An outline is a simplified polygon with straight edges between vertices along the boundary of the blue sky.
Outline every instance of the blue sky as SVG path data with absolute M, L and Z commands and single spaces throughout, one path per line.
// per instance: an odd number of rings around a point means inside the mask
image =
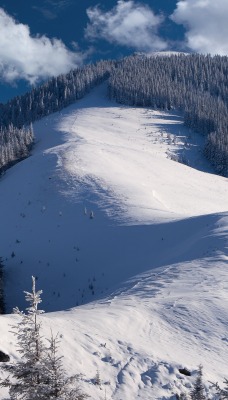
M 103 1 L 91 0 L 0 0 L 0 101 L 4 102 L 8 99 L 29 89 L 31 85 L 36 84 L 51 76 L 66 72 L 75 67 L 103 58 L 119 58 L 138 50 L 149 53 L 155 51 L 174 50 L 228 55 L 228 43 L 223 39 L 228 37 L 227 17 L 228 13 L 228 0 L 159 0 L 147 0 L 143 1 L 127 0 L 107 0 Z

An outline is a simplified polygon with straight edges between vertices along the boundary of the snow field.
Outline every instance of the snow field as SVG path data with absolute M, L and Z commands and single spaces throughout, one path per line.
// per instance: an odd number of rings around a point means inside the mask
M 50 328 L 62 335 L 60 353 L 64 355 L 64 363 L 70 374 L 79 372 L 83 374 L 82 387 L 95 400 L 112 399 L 116 400 L 149 399 L 175 399 L 174 394 L 189 390 L 194 379 L 194 372 L 201 362 L 204 367 L 206 384 L 209 391 L 209 381 L 221 381 L 226 374 L 228 354 L 227 319 L 228 300 L 227 243 L 228 224 L 227 205 L 228 192 L 226 179 L 212 174 L 200 151 L 201 139 L 184 128 L 180 117 L 174 113 L 163 113 L 156 110 L 123 107 L 107 101 L 102 85 L 76 104 L 36 123 L 34 127 L 37 140 L 32 156 L 10 169 L 0 182 L 0 218 L 2 227 L 1 254 L 5 261 L 7 282 L 6 297 L 8 312 L 15 306 L 24 307 L 23 290 L 31 290 L 31 275 L 37 276 L 37 288 L 44 290 L 42 307 L 49 312 L 42 317 L 44 337 L 50 336 Z M 14 337 L 9 332 L 9 326 L 16 318 L 11 315 L 1 316 L 1 349 L 16 358 Z M 197 170 L 170 160 L 170 154 L 183 153 Z M 193 371 L 193 377 L 187 378 L 178 372 L 179 367 L 186 367 Z M 102 382 L 101 389 L 92 383 L 98 368 Z M 92 210 L 95 218 L 89 218 Z M 5 395 L 2 390 L 0 400 Z

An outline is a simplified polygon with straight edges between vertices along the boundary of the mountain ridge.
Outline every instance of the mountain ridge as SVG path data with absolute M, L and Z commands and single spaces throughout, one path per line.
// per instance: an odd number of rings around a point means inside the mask
M 189 130 L 185 128 L 180 115 L 155 110 L 122 106 L 108 100 L 104 94 L 104 87 L 100 86 L 84 98 L 67 109 L 49 116 L 34 124 L 37 143 L 30 157 L 8 170 L 0 181 L 0 217 L 5 229 L 2 245 L 7 280 L 6 299 L 8 313 L 15 305 L 24 308 L 23 290 L 30 290 L 31 275 L 37 276 L 37 288 L 43 289 L 43 308 L 49 312 L 42 317 L 44 338 L 49 336 L 50 328 L 62 338 L 60 353 L 65 355 L 64 364 L 67 370 L 84 374 L 80 385 L 93 399 L 103 400 L 105 395 L 115 400 L 125 399 L 174 399 L 175 395 L 191 389 L 199 362 L 204 365 L 207 393 L 213 393 L 209 381 L 222 381 L 226 367 L 227 339 L 226 318 L 227 300 L 227 242 L 228 220 L 226 203 L 227 195 L 227 179 L 213 174 L 201 171 L 171 160 L 168 153 L 184 152 L 187 139 L 189 152 L 193 155 L 191 162 L 209 168 L 202 155 L 200 141 L 196 134 L 189 140 Z M 11 355 L 11 359 L 17 360 L 14 338 L 9 333 L 9 325 L 16 320 L 14 315 L 6 315 L 1 317 L 2 349 Z M 98 368 L 102 382 L 101 390 L 91 383 Z M 178 371 L 182 366 L 192 370 L 192 378 L 182 377 Z

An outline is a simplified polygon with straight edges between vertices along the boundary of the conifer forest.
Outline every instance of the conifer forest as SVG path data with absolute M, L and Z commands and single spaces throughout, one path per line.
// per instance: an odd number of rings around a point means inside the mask
M 197 54 L 162 56 L 147 56 L 136 54 L 119 61 L 101 61 L 53 78 L 22 96 L 18 96 L 4 104 L 0 104 L 0 167 L 2 171 L 16 161 L 22 159 L 28 155 L 34 141 L 31 123 L 43 117 L 66 107 L 82 97 L 95 86 L 108 79 L 108 96 L 120 103 L 133 106 L 157 108 L 164 110 L 177 109 L 183 113 L 185 125 L 197 132 L 201 133 L 205 138 L 205 155 L 214 167 L 217 173 L 227 177 L 228 170 L 228 58 L 224 56 L 214 56 Z

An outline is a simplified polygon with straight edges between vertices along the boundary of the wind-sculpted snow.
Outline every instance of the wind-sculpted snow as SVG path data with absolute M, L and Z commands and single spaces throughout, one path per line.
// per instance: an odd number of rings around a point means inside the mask
M 81 383 L 82 389 L 95 400 L 113 399 L 174 400 L 176 395 L 191 390 L 198 365 L 203 363 L 206 388 L 212 398 L 211 381 L 221 383 L 226 374 L 228 354 L 227 318 L 228 300 L 228 232 L 227 179 L 214 175 L 201 155 L 201 143 L 198 137 L 183 127 L 182 118 L 175 113 L 164 113 L 148 109 L 123 107 L 107 101 L 103 85 L 78 103 L 35 124 L 36 145 L 32 156 L 8 170 L 0 182 L 1 255 L 6 269 L 6 306 L 9 313 L 14 306 L 24 307 L 23 290 L 30 290 L 31 274 L 37 277 L 37 289 L 43 289 L 42 308 L 46 311 L 56 311 L 42 316 L 44 338 L 50 336 L 50 328 L 61 337 L 60 353 L 64 356 L 64 365 L 71 375 L 75 373 L 85 374 Z M 14 339 L 9 326 L 16 316 L 6 315 L 0 319 L 1 350 L 10 355 L 12 360 L 18 359 Z M 191 167 L 171 160 L 177 156 L 186 158 Z M 190 377 L 182 376 L 178 369 L 186 367 L 194 374 Z M 101 388 L 93 384 L 98 369 L 101 380 Z M 0 399 L 6 398 L 2 389 Z
M 98 196 L 99 204 L 107 213 L 115 216 L 123 223 L 147 223 L 164 220 L 171 220 L 187 216 L 198 215 L 227 210 L 226 200 L 228 195 L 227 179 L 206 174 L 172 162 L 167 158 L 167 154 L 178 152 L 180 148 L 188 145 L 189 130 L 184 129 L 181 117 L 171 113 L 163 113 L 144 108 L 120 107 L 112 103 L 108 108 L 104 99 L 101 86 L 100 97 L 97 97 L 97 92 L 81 102 L 81 105 L 63 116 L 57 127 L 60 131 L 68 133 L 67 144 L 56 151 L 67 181 L 69 174 L 72 178 L 73 190 L 77 194 L 84 189 L 84 184 L 92 188 L 92 192 Z M 192 147 L 195 154 L 195 163 L 199 155 L 200 148 L 197 142 Z M 213 183 L 216 179 L 216 193 Z M 186 159 L 189 152 L 186 150 Z

